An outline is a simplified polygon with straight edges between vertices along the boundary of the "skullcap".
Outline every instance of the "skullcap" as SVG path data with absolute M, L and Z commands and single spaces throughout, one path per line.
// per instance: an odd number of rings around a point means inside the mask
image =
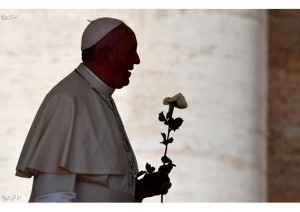
M 124 22 L 121 22 L 123 21 L 117 19 L 106 17 L 102 18 L 99 18 L 95 20 L 91 21 L 91 22 L 86 28 L 84 31 L 82 36 L 81 49 L 82 50 L 92 47 L 94 45 L 103 38 L 110 32 Z

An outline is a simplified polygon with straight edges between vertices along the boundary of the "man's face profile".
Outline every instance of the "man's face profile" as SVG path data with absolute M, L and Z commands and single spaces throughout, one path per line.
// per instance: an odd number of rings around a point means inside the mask
M 130 70 L 133 70 L 135 64 L 139 64 L 140 60 L 137 51 L 137 41 L 134 32 L 130 28 L 124 25 L 115 33 L 119 33 L 116 40 L 114 44 L 113 43 L 114 47 L 110 54 L 110 62 L 109 66 L 110 78 L 110 86 L 116 88 L 121 88 L 129 84 L 129 79 L 131 75 Z

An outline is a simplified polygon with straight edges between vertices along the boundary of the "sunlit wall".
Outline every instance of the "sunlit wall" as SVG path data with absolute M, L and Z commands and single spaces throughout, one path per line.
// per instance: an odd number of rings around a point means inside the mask
M 163 98 L 183 92 L 190 106 L 184 110 L 175 110 L 173 115 L 182 117 L 184 122 L 181 128 L 173 134 L 174 143 L 170 145 L 168 155 L 176 165 L 170 176 L 173 186 L 165 198 L 165 202 L 232 202 L 265 201 L 265 178 L 266 174 L 265 145 L 266 58 L 265 54 L 266 32 L 265 10 L 0 10 L 0 88 L 0 198 L 16 195 L 21 197 L 18 201 L 27 202 L 29 197 L 32 179 L 14 177 L 15 168 L 22 146 L 37 110 L 47 92 L 58 82 L 76 68 L 81 61 L 80 43 L 82 32 L 90 20 L 105 16 L 115 17 L 124 20 L 136 33 L 141 64 L 136 66 L 131 77 L 131 84 L 127 87 L 116 91 L 113 96 L 116 102 L 138 160 L 141 170 L 147 161 L 158 168 L 163 151 L 160 133 L 167 130 L 158 120 L 158 113 L 168 109 L 162 103 Z M 160 202 L 159 197 L 153 197 L 144 202 Z

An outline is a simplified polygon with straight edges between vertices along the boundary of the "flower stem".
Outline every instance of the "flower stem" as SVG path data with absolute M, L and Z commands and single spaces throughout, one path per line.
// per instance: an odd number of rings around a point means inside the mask
M 168 143 L 167 145 L 166 143 L 165 148 L 164 156 L 166 156 L 168 147 Z M 169 137 L 171 131 L 170 127 L 168 129 L 167 139 L 168 141 Z M 161 194 L 161 203 L 163 203 L 163 194 Z M 165 163 L 162 164 L 165 165 Z
M 165 148 L 164 156 L 166 156 L 168 147 L 168 143 L 167 145 L 166 143 Z M 170 128 L 168 129 L 167 140 L 169 140 L 169 137 L 171 130 Z
M 169 106 L 168 117 L 168 119 L 172 118 L 174 107 L 173 103 L 172 105 L 171 103 Z M 171 128 L 169 126 L 168 129 L 167 140 L 169 140 L 170 132 L 171 132 Z M 168 148 L 168 142 L 165 146 L 165 149 L 164 156 L 166 156 Z M 161 194 L 161 203 L 163 203 L 163 194 Z M 165 163 L 162 164 L 165 165 Z

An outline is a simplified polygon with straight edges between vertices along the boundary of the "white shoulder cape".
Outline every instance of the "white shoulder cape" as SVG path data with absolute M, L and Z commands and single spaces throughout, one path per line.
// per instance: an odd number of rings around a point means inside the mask
M 53 88 L 45 98 L 36 115 L 23 147 L 16 170 L 16 176 L 29 177 L 37 175 L 39 172 L 65 174 L 68 173 L 93 174 L 108 174 L 123 175 L 126 171 L 127 161 L 123 158 L 127 158 L 118 126 L 111 110 L 76 72 L 72 72 L 71 74 L 61 81 L 58 85 Z

